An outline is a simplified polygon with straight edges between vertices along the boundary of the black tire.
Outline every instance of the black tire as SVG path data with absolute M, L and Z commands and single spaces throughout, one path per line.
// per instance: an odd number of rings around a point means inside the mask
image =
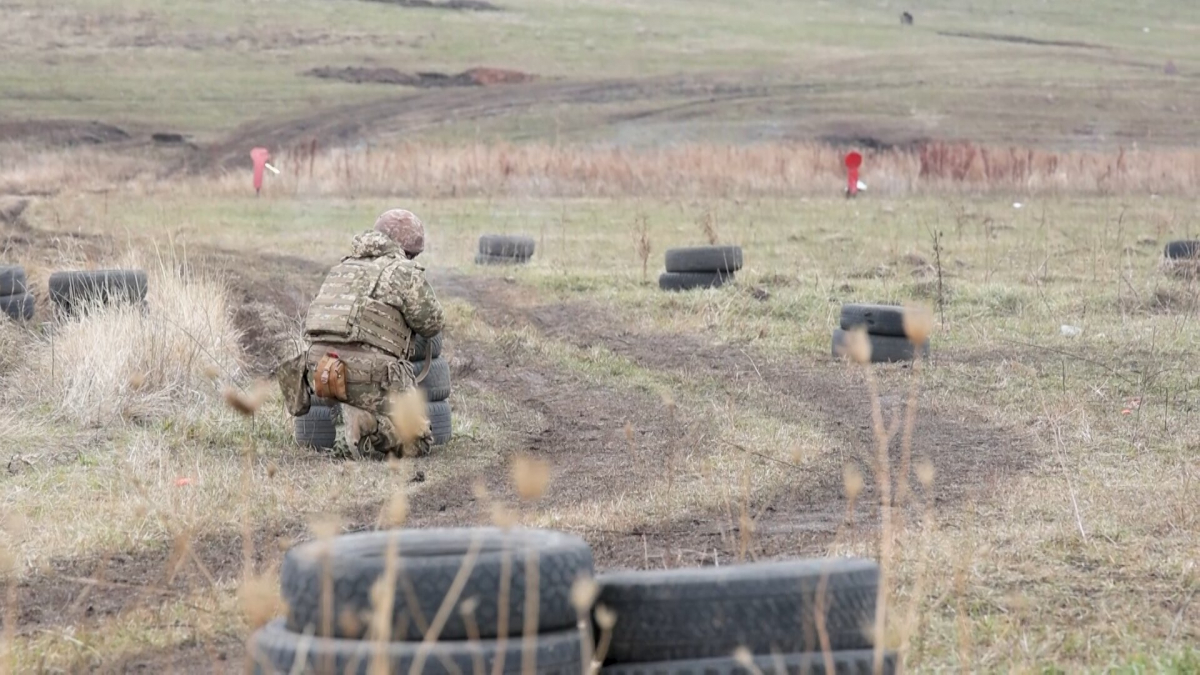
M 313 397 L 309 412 L 304 415 L 294 417 L 295 438 L 300 445 L 321 449 L 328 449 L 333 447 L 335 436 L 335 430 L 331 417 L 331 407 L 334 403 L 330 400 Z
M 534 254 L 535 242 L 532 237 L 517 235 L 482 235 L 479 240 L 479 253 L 484 256 L 489 256 L 507 258 L 529 259 Z
M 447 400 L 451 393 L 451 381 L 449 363 L 442 358 L 435 358 L 426 377 L 418 386 L 425 392 L 428 401 L 434 402 Z M 419 375 L 425 367 L 425 361 L 419 361 L 413 360 L 412 365 L 415 375 Z
M 513 265 L 524 264 L 529 261 L 529 257 L 517 257 L 497 256 L 481 254 L 477 254 L 474 262 L 478 265 Z
M 575 629 L 532 636 L 536 642 L 532 652 L 535 663 L 525 668 L 525 643 L 523 638 L 505 640 L 503 644 L 496 641 L 438 641 L 428 648 L 420 673 L 443 675 L 470 673 L 535 673 L 539 675 L 578 675 L 584 668 L 581 632 Z M 365 675 L 372 670 L 379 646 L 378 642 L 343 639 L 317 638 L 289 631 L 281 619 L 269 623 L 253 635 L 250 648 L 257 672 L 275 675 L 296 672 L 341 675 L 348 673 Z M 384 647 L 387 666 L 382 672 L 402 674 L 411 672 L 421 647 L 421 642 L 390 642 Z M 299 657 L 305 665 L 293 670 Z M 498 671 L 494 669 L 502 657 L 504 665 Z
M 700 272 L 735 272 L 741 269 L 743 265 L 743 253 L 740 246 L 704 246 L 698 247 L 668 249 L 665 254 L 665 267 L 667 272 L 679 273 Z
M 873 642 L 867 632 L 873 624 L 879 576 L 878 564 L 865 559 L 822 559 L 710 568 L 615 573 L 601 577 L 597 606 L 605 606 L 617 616 L 605 663 L 635 663 L 729 657 L 740 646 L 755 654 L 786 653 L 821 651 L 816 618 L 817 590 L 823 577 L 827 579 L 824 593 L 825 627 L 833 651 L 870 648 Z
M 24 268 L 20 266 L 6 266 L 0 265 L 0 296 L 5 296 L 24 295 L 28 291 L 26 274 Z
M 50 297 L 60 308 L 69 313 L 75 313 L 96 304 L 141 303 L 145 301 L 148 285 L 146 272 L 141 270 L 102 270 L 90 271 L 57 272 L 51 275 L 49 282 Z
M 334 403 L 326 399 L 314 398 L 308 413 L 294 418 L 294 428 L 296 441 L 301 445 L 318 449 L 329 449 L 333 447 L 335 436 L 335 430 L 331 417 L 331 407 Z M 442 445 L 449 441 L 452 435 L 452 412 L 448 402 L 440 401 L 428 403 L 427 413 L 430 420 L 435 445 Z
M 0 312 L 17 321 L 27 321 L 32 319 L 35 307 L 35 298 L 32 294 L 27 293 L 19 295 L 0 296 Z
M 671 291 L 677 291 L 697 289 L 717 288 L 732 280 L 735 276 L 731 273 L 700 272 L 684 273 L 665 272 L 660 275 L 659 280 L 660 289 Z
M 410 353 L 413 359 L 424 359 L 427 355 L 427 348 L 431 343 L 432 347 L 432 357 L 436 358 L 441 355 L 444 341 L 443 335 L 439 333 L 432 338 L 426 338 L 417 334 L 413 335 L 410 347 Z
M 826 668 L 824 653 L 817 652 L 753 656 L 754 670 L 748 669 L 734 658 L 721 658 L 614 665 L 600 669 L 601 675 L 753 675 L 756 671 L 764 675 L 874 675 L 874 652 L 870 650 L 830 652 L 834 667 L 834 674 L 829 674 Z M 897 660 L 894 652 L 884 651 L 882 675 L 895 674 Z
M 450 404 L 446 401 L 429 402 L 427 410 L 433 436 L 433 446 L 444 445 L 452 438 L 452 412 Z
M 1187 260 L 1200 259 L 1200 240 L 1182 240 L 1168 243 L 1164 250 L 1165 257 L 1169 259 L 1183 259 Z
M 907 338 L 868 334 L 868 339 L 871 346 L 871 363 L 888 363 L 912 361 L 916 353 L 914 346 Z M 842 351 L 846 336 L 846 331 L 838 329 L 833 332 L 831 351 L 834 357 L 839 358 L 843 356 Z M 929 358 L 930 346 L 928 340 L 921 348 L 922 358 Z
M 421 624 L 435 616 L 474 541 L 483 545 L 459 598 L 460 603 L 472 597 L 477 603 L 474 618 L 481 638 L 494 638 L 499 634 L 500 599 L 504 559 L 509 560 L 506 636 L 522 635 L 526 600 L 526 565 L 529 555 L 536 554 L 538 563 L 536 598 L 538 633 L 563 630 L 576 626 L 578 617 L 570 601 L 571 587 L 579 577 L 592 577 L 592 554 L 586 542 L 574 535 L 544 530 L 501 530 L 493 528 L 369 531 L 339 537 L 328 543 L 328 555 L 322 555 L 326 542 L 308 542 L 288 551 L 281 568 L 282 595 L 289 608 L 287 624 L 292 631 L 322 630 L 322 585 L 326 568 L 332 579 L 332 609 L 334 637 L 363 638 L 372 609 L 372 585 L 383 575 L 387 548 L 396 537 L 400 572 L 409 584 L 395 584 L 393 622 L 396 640 L 419 640 L 424 636 Z M 470 635 L 466 621 L 457 609 L 451 613 L 439 637 L 445 640 L 466 640 Z M 417 607 L 410 606 L 409 589 Z
M 840 328 L 845 331 L 861 326 L 865 326 L 868 333 L 875 335 L 901 337 L 906 335 L 903 324 L 904 308 L 899 306 L 868 304 L 844 304 L 841 309 Z

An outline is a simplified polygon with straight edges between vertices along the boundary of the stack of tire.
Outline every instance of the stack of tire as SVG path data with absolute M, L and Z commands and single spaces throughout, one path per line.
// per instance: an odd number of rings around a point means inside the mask
M 147 273 L 142 270 L 115 269 L 111 270 L 55 272 L 49 279 L 49 295 L 62 315 L 76 316 L 98 307 L 125 304 L 145 306 L 148 284 Z
M 32 318 L 35 306 L 35 296 L 28 292 L 27 280 L 24 268 L 20 266 L 14 266 L 0 265 L 0 313 L 16 321 L 27 321 Z
M 248 646 L 258 673 L 489 673 L 533 673 L 541 675 L 580 675 L 590 665 L 589 634 L 571 598 L 576 580 L 592 578 L 592 552 L 586 543 L 576 536 L 552 531 L 483 529 L 399 530 L 358 533 L 300 545 L 287 552 L 280 570 L 282 596 L 288 609 L 286 618 L 273 621 L 255 633 Z
M 662 290 L 677 291 L 720 287 L 735 277 L 735 273 L 743 267 L 743 254 L 740 246 L 703 246 L 695 247 L 668 249 L 665 254 L 665 272 L 659 276 L 659 285 Z
M 832 338 L 832 352 L 835 357 L 843 356 L 847 331 L 865 328 L 871 347 L 871 363 L 889 363 L 911 361 L 916 357 L 917 349 L 908 339 L 904 328 L 904 308 L 899 306 L 871 304 L 844 304 L 841 309 L 840 328 L 834 330 Z M 923 357 L 928 357 L 930 348 L 927 340 L 920 348 Z
M 525 264 L 532 258 L 535 248 L 535 242 L 532 237 L 517 235 L 482 235 L 479 240 L 479 250 L 475 259 L 476 264 L 483 265 L 504 265 Z
M 411 362 L 415 374 L 419 375 L 425 368 L 424 358 L 428 351 L 433 360 L 426 376 L 419 386 L 424 391 L 428 402 L 427 413 L 430 421 L 434 445 L 442 445 L 449 441 L 452 435 L 452 411 L 448 399 L 451 393 L 450 365 L 441 357 L 443 336 L 439 334 L 430 339 L 414 334 L 412 348 L 413 358 Z M 314 397 L 309 412 L 294 418 L 294 431 L 297 442 L 302 445 L 320 449 L 332 449 L 335 439 L 335 431 L 331 416 L 331 408 L 335 401 Z
M 774 562 L 709 568 L 623 572 L 600 576 L 596 616 L 598 644 L 608 644 L 601 673 L 608 675 L 701 675 L 714 674 L 829 675 L 825 665 L 832 661 L 836 674 L 875 674 L 873 629 L 880 571 L 876 563 L 866 559 L 824 559 Z M 896 672 L 895 653 L 882 652 L 882 672 Z M 607 630 L 600 612 L 616 620 Z

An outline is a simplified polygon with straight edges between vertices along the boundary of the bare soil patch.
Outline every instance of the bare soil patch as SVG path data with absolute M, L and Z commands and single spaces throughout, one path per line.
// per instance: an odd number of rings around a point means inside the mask
M 387 84 L 427 88 L 488 86 L 532 82 L 535 78 L 531 75 L 517 70 L 477 67 L 455 74 L 436 72 L 422 72 L 410 73 L 387 67 L 340 67 L 326 66 L 309 70 L 304 74 L 322 79 L 331 79 L 358 84 L 368 83 L 375 84 Z
M 53 120 L 20 121 L 0 122 L 0 142 L 19 142 L 52 147 L 65 147 L 85 145 L 96 145 L 126 141 L 132 136 L 124 130 L 114 125 L 93 121 Z

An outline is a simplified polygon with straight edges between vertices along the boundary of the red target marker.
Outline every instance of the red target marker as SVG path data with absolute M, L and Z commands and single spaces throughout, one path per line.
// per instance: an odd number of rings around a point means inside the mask
M 270 154 L 268 149 L 263 147 L 254 147 L 250 153 L 253 161 L 253 184 L 257 194 L 260 194 L 263 182 L 264 169 L 270 159 Z
M 858 193 L 859 172 L 863 159 L 861 154 L 853 150 L 845 156 L 845 165 L 847 168 L 847 197 L 853 197 Z

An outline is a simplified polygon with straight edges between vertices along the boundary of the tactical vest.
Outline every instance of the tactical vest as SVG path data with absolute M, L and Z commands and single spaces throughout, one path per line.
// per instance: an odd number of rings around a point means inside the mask
M 401 263 L 395 259 L 383 258 L 366 259 L 348 258 L 330 271 L 317 296 L 310 306 L 305 325 L 306 335 L 314 341 L 340 343 L 357 343 L 370 345 L 398 358 L 405 358 L 412 332 L 399 310 L 375 298 L 380 282 Z

